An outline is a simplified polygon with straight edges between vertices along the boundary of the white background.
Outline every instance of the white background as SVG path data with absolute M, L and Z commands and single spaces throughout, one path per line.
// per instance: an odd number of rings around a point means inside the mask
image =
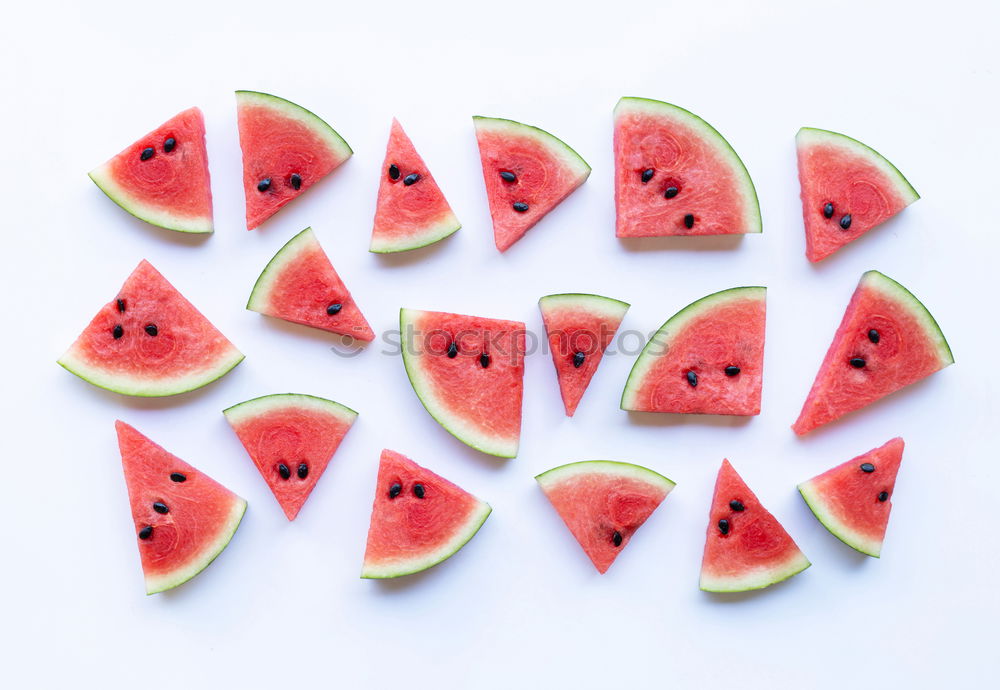
M 8 687 L 359 687 L 470 688 L 726 687 L 969 687 L 997 672 L 997 388 L 996 309 L 998 106 L 996 3 L 844 2 L 811 11 L 805 3 L 651 2 L 607 11 L 602 3 L 412 2 L 341 8 L 332 2 L 245 3 L 225 9 L 203 3 L 18 4 L 0 20 L 0 149 L 3 190 L 4 382 L 0 683 Z M 410 389 L 400 361 L 376 342 L 352 359 L 335 355 L 331 335 L 270 320 L 242 308 L 256 276 L 276 249 L 311 224 L 377 332 L 395 328 L 400 305 L 523 320 L 540 330 L 537 297 L 562 290 L 598 292 L 633 303 L 622 329 L 649 332 L 685 304 L 711 291 L 750 283 L 770 286 L 763 414 L 750 420 L 637 416 L 617 410 L 632 356 L 607 356 L 573 420 L 564 417 L 549 356 L 536 353 L 527 360 L 522 451 L 514 461 L 495 460 L 467 448 L 433 423 Z M 622 244 L 613 234 L 611 109 L 621 95 L 646 95 L 686 106 L 712 122 L 740 152 L 758 188 L 766 232 L 740 240 L 690 238 Z M 248 355 L 234 373 L 198 392 L 166 400 L 133 400 L 98 390 L 62 370 L 54 361 L 143 257 L 148 258 Z M 910 288 L 937 317 L 956 353 L 956 366 L 803 440 L 789 430 L 859 275 L 877 267 Z M 120 417 L 247 498 L 251 506 L 232 544 L 206 572 L 174 592 L 145 597 L 113 427 Z M 425 574 L 386 584 L 358 579 L 379 451 L 384 445 L 402 451 L 489 501 L 495 511 L 477 537 L 453 559 Z M 908 176 L 923 198 L 895 220 L 815 267 L 805 260 L 792 137 L 802 124 L 844 131 L 878 148 Z M 147 226 L 120 211 L 85 177 L 88 170 L 191 104 L 206 112 L 217 232 L 201 240 Z M 245 231 L 233 89 L 274 91 L 326 117 L 356 150 L 355 158 L 256 232 Z M 287 390 L 328 396 L 360 411 L 360 418 L 297 521 L 288 524 L 219 411 L 249 397 Z M 547 128 L 576 148 L 595 169 L 587 183 L 503 256 L 494 249 L 471 120 L 473 113 L 509 117 Z M 665 473 L 679 485 L 605 576 L 596 573 L 531 477 L 559 463 L 596 457 L 635 461 Z M 715 597 L 697 589 L 710 489 L 722 457 L 728 457 L 810 557 L 814 566 L 785 584 L 755 594 Z M 908 442 L 882 560 L 865 558 L 836 541 L 810 514 L 794 485 L 898 434 Z M 393 115 L 399 117 L 465 225 L 457 235 L 433 249 L 385 259 L 366 252 L 386 136 Z

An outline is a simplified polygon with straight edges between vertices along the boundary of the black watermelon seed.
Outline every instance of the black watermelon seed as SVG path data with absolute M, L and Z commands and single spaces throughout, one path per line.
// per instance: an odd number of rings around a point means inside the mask
M 395 164 L 391 164 L 388 169 L 388 174 L 391 180 L 395 180 L 399 179 L 400 175 L 400 170 Z
M 297 173 L 292 173 L 289 179 L 289 182 L 292 188 L 297 191 L 301 188 L 302 180 L 301 176 Z
M 164 503 L 157 501 L 152 504 L 153 510 L 160 514 L 167 514 L 169 511 L 168 507 Z
M 420 180 L 421 176 L 417 173 L 412 173 L 404 178 L 403 182 L 405 186 L 410 186 L 414 184 Z
M 741 512 L 745 510 L 744 504 L 740 500 L 734 499 L 729 502 L 730 509 L 736 512 Z
M 140 155 L 140 159 L 143 161 L 150 160 L 148 159 L 152 158 L 155 152 L 152 147 L 148 147 L 143 149 Z
M 843 230 L 846 230 L 850 228 L 852 222 L 852 218 L 850 214 L 846 214 L 842 216 L 839 222 L 840 225 Z
M 825 218 L 829 219 L 833 216 L 834 212 L 834 206 L 831 202 L 827 202 L 824 206 L 822 212 Z
M 342 309 L 342 303 L 333 303 L 328 306 L 326 310 L 327 314 L 332 316 L 338 314 Z
M 641 182 L 644 184 L 648 183 L 653 177 L 655 173 L 654 169 L 650 168 L 642 171 L 641 176 Z
M 304 463 L 300 463 L 297 469 L 297 474 L 298 478 L 302 479 L 306 479 L 309 473 L 309 469 L 307 463 L 302 462 Z
M 880 502 L 884 502 L 888 499 L 889 495 L 887 491 L 881 491 L 878 495 L 877 497 Z
M 577 351 L 573 357 L 573 364 L 576 369 L 583 365 L 586 357 L 585 353 L 581 351 Z
M 147 324 L 144 328 L 145 332 L 150 336 L 158 336 L 158 327 L 154 324 Z
M 483 352 L 485 353 L 481 353 L 479 360 L 480 363 L 483 368 L 488 368 L 490 364 L 490 354 Z
M 868 332 L 868 337 L 871 342 L 875 344 L 879 343 L 880 339 L 880 333 L 875 329 L 870 329 Z
M 727 519 L 723 518 L 718 521 L 718 528 L 720 532 L 724 535 L 729 534 L 730 524 Z
M 139 539 L 145 540 L 149 539 L 152 535 L 153 531 L 153 527 L 150 525 L 146 525 L 139 531 L 138 535 Z
M 677 196 L 680 190 L 675 186 L 667 187 L 664 193 L 664 198 L 671 199 Z
M 725 367 L 724 372 L 726 376 L 730 377 L 734 377 L 738 375 L 741 371 L 740 367 L 734 365 L 730 365 Z
M 418 483 L 413 486 L 413 492 L 416 497 L 420 499 L 423 499 L 425 495 L 425 487 L 421 484 Z
M 116 300 L 117 306 L 117 308 L 120 313 L 124 313 L 125 311 L 125 303 L 123 299 L 119 298 Z
M 453 340 L 449 345 L 447 351 L 447 356 L 450 358 L 455 358 L 458 353 L 457 343 Z
M 860 463 L 860 468 L 863 472 L 867 473 L 871 473 L 875 471 L 875 465 L 871 463 L 866 462 L 861 464 Z
M 287 465 L 283 463 L 279 463 L 277 467 L 278 472 L 280 477 L 285 480 L 290 479 L 290 471 Z
M 171 481 L 179 483 L 185 482 L 187 478 L 185 474 L 176 472 L 170 474 Z
M 849 360 L 850 365 L 855 368 L 864 368 L 866 365 L 866 360 L 860 357 L 854 357 Z
M 612 535 L 612 541 L 614 546 L 618 547 L 622 545 L 623 539 L 622 535 L 619 531 L 615 530 Z
M 271 184 L 271 178 L 264 178 L 258 182 L 257 189 L 260 192 L 265 192 L 270 188 Z
M 523 213 L 528 211 L 529 207 L 527 203 L 523 202 L 515 202 L 512 204 L 512 208 L 519 213 Z
M 390 487 L 388 496 L 389 495 L 390 499 L 394 499 L 401 493 L 402 489 L 401 484 L 397 483 L 393 483 Z
M 176 139 L 173 137 L 168 137 L 164 142 L 164 151 L 168 153 L 172 152 L 176 146 Z
M 505 182 L 512 183 L 516 182 L 517 178 L 515 174 L 509 171 L 500 171 L 499 174 L 500 176 Z
M 121 324 L 117 324 L 114 328 L 112 332 L 114 340 L 120 339 L 123 335 L 123 328 Z
M 686 377 L 687 381 L 691 387 L 696 387 L 698 384 L 698 375 L 692 370 L 686 371 Z
M 693 228 L 695 222 L 695 218 L 693 214 L 686 214 L 684 217 L 684 224 L 687 229 Z

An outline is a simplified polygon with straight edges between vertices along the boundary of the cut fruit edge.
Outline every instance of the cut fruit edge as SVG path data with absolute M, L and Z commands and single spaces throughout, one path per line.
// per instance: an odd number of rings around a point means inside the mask
M 286 409 L 291 407 L 332 414 L 346 423 L 352 424 L 358 415 L 356 411 L 332 400 L 307 394 L 293 393 L 281 393 L 261 396 L 238 403 L 223 410 L 223 413 L 231 423 L 238 424 L 274 410 Z
M 553 488 L 565 480 L 580 476 L 600 474 L 615 477 L 625 477 L 656 486 L 668 494 L 676 485 L 672 480 L 646 467 L 627 462 L 604 460 L 591 460 L 570 463 L 552 468 L 536 476 L 536 480 L 543 489 Z
M 544 316 L 551 310 L 556 310 L 562 307 L 567 307 L 571 309 L 581 308 L 598 313 L 609 320 L 622 319 L 631 305 L 623 301 L 600 295 L 588 293 L 558 293 L 544 296 L 539 299 L 539 306 Z
M 797 550 L 783 563 L 769 567 L 756 568 L 751 572 L 743 575 L 727 577 L 723 576 L 710 576 L 703 573 L 700 579 L 700 589 L 707 592 L 722 593 L 735 593 L 762 589 L 783 581 L 807 569 L 811 564 L 801 550 Z
M 136 218 L 152 225 L 170 230 L 193 234 L 209 234 L 214 232 L 213 217 L 190 217 L 177 215 L 145 203 L 133 197 L 110 176 L 110 161 L 89 172 L 88 175 L 101 191 L 118 206 Z
M 591 167 L 580 154 L 562 140 L 549 132 L 540 128 L 509 119 L 481 116 L 473 116 L 474 125 L 477 131 L 496 133 L 510 137 L 529 138 L 546 149 L 569 169 L 575 172 L 578 176 L 582 176 L 576 186 L 580 185 L 591 173 Z
M 332 152 L 345 159 L 353 154 L 353 150 L 338 132 L 324 120 L 311 111 L 289 100 L 268 93 L 246 90 L 236 90 L 237 108 L 244 106 L 257 106 L 269 109 L 289 119 L 296 120 L 314 132 L 326 142 Z

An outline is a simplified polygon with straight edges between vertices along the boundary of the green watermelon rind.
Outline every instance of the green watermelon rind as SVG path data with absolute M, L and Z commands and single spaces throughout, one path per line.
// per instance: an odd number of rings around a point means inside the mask
M 110 174 L 110 161 L 89 172 L 88 176 L 107 197 L 128 213 L 138 219 L 155 226 L 170 230 L 192 234 L 210 234 L 214 232 L 213 217 L 191 217 L 174 214 L 159 208 L 145 204 L 141 201 L 132 197 L 126 190 L 116 183 Z
M 755 234 L 763 232 L 762 219 L 759 202 L 754 183 L 742 159 L 724 136 L 703 118 L 682 107 L 662 101 L 642 97 L 626 96 L 620 99 L 614 110 L 615 119 L 620 110 L 642 111 L 646 113 L 679 121 L 701 133 L 705 142 L 715 144 L 714 149 L 728 161 L 736 179 L 742 181 L 741 187 L 743 196 L 747 202 L 748 214 L 746 218 L 748 229 L 738 234 Z
M 394 241 L 372 238 L 368 252 L 378 254 L 389 254 L 419 249 L 436 243 L 454 234 L 462 227 L 455 213 L 450 210 L 446 217 L 437 223 L 423 228 L 419 234 L 409 236 L 402 240 Z
M 700 579 L 699 588 L 703 591 L 715 593 L 737 593 L 762 589 L 786 580 L 810 567 L 811 563 L 800 550 L 790 556 L 787 562 L 767 568 L 757 568 L 753 572 L 737 577 L 722 577 L 714 578 L 702 574 Z
M 633 479 L 659 488 L 668 493 L 676 486 L 675 482 L 655 471 L 640 465 L 620 461 L 602 460 L 590 460 L 569 463 L 552 468 L 535 476 L 535 479 L 543 489 L 556 486 L 563 481 L 578 476 L 593 474 L 602 474 Z
M 766 287 L 758 286 L 741 286 L 716 292 L 699 299 L 685 307 L 668 319 L 648 341 L 632 367 L 621 398 L 620 409 L 627 411 L 635 411 L 634 397 L 641 388 L 649 371 L 655 363 L 660 353 L 652 350 L 654 344 L 660 345 L 658 349 L 662 352 L 664 348 L 668 348 L 672 338 L 672 333 L 681 331 L 692 319 L 699 317 L 717 307 L 735 300 L 751 298 L 766 300 Z
M 822 525 L 842 542 L 859 552 L 879 559 L 882 545 L 882 541 L 869 539 L 852 530 L 834 516 L 819 493 L 815 491 L 811 479 L 798 485 L 797 489 L 813 514 Z
M 476 130 L 488 130 L 505 133 L 514 136 L 522 136 L 532 138 L 575 172 L 581 177 L 574 189 L 582 184 L 590 174 L 592 169 L 579 153 L 559 138 L 544 129 L 509 119 L 475 115 L 473 119 Z
M 562 307 L 578 308 L 597 313 L 606 318 L 621 320 L 631 305 L 626 302 L 605 296 L 589 293 L 558 293 L 544 296 L 538 300 L 539 307 L 544 315 L 555 309 Z
M 237 424 L 257 417 L 268 412 L 279 409 L 287 409 L 293 407 L 331 414 L 348 424 L 353 424 L 358 415 L 356 411 L 340 403 L 321 397 L 307 394 L 295 393 L 279 393 L 256 397 L 231 406 L 222 411 L 230 423 Z
M 312 248 L 318 242 L 311 227 L 307 227 L 288 240 L 273 256 L 257 278 L 247 303 L 246 309 L 264 314 L 269 309 L 271 293 L 275 282 L 282 273 L 282 269 L 295 262 L 302 251 Z
M 869 270 L 863 274 L 860 285 L 873 288 L 893 296 L 897 302 L 907 307 L 911 315 L 922 325 L 922 329 L 925 335 L 934 345 L 935 349 L 940 356 L 941 368 L 954 363 L 954 357 L 951 349 L 938 323 L 925 305 L 906 288 L 895 280 L 876 270 Z
M 159 593 L 176 587 L 188 581 L 200 573 L 212 563 L 226 548 L 240 525 L 247 508 L 247 501 L 239 497 L 234 497 L 233 506 L 217 539 L 205 547 L 196 559 L 184 566 L 169 573 L 145 578 L 146 590 L 147 595 Z
M 353 151 L 344 138 L 324 120 L 311 111 L 291 101 L 268 93 L 249 90 L 236 90 L 237 108 L 246 105 L 257 105 L 268 108 L 288 118 L 297 120 L 325 140 L 332 151 L 344 160 L 353 155 Z
M 876 150 L 858 140 L 843 134 L 829 130 L 802 126 L 796 136 L 796 146 L 808 148 L 820 144 L 824 144 L 847 151 L 869 162 L 883 172 L 887 179 L 895 182 L 894 186 L 896 191 L 904 201 L 908 205 L 919 199 L 920 195 L 896 166 Z
M 478 498 L 475 510 L 471 512 L 465 524 L 455 531 L 452 539 L 445 545 L 431 552 L 406 560 L 401 560 L 389 565 L 377 565 L 363 564 L 361 579 L 390 579 L 418 573 L 428 569 L 448 559 L 464 547 L 478 532 L 492 511 L 491 506 Z

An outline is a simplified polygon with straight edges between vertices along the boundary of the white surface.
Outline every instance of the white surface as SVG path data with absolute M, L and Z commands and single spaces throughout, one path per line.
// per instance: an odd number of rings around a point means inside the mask
M 7 7 L 0 27 L 2 178 L 7 193 L 2 274 L 7 297 L 3 447 L 0 684 L 9 687 L 361 687 L 512 688 L 683 687 L 970 687 L 996 673 L 997 555 L 996 349 L 997 159 L 1000 154 L 995 3 L 841 3 L 813 13 L 794 1 L 773 9 L 742 2 L 671 3 L 611 12 L 577 2 L 560 9 L 511 0 L 486 4 L 372 3 L 362 12 L 324 3 L 242 3 L 237 13 L 201 3 Z M 383 355 L 378 342 L 350 360 L 331 353 L 329 335 L 271 321 L 242 308 L 259 270 L 287 238 L 310 223 L 377 331 L 394 328 L 400 305 L 520 319 L 539 330 L 538 296 L 564 290 L 594 291 L 633 303 L 622 328 L 650 332 L 677 309 L 713 290 L 749 283 L 770 286 L 763 414 L 749 421 L 628 418 L 616 405 L 633 357 L 606 358 L 574 419 L 565 419 L 548 355 L 528 359 L 522 454 L 506 462 L 467 449 L 435 424 L 413 396 L 398 357 Z M 626 249 L 613 235 L 610 109 L 625 94 L 662 98 L 690 108 L 724 132 L 746 163 L 760 194 L 765 232 L 742 241 L 690 239 Z M 59 368 L 54 361 L 142 257 L 147 257 L 247 353 L 247 360 L 217 384 L 174 400 L 132 400 L 97 390 Z M 859 275 L 876 267 L 909 287 L 938 317 L 959 364 L 901 394 L 800 441 L 789 429 Z M 201 576 L 167 595 L 144 596 L 113 427 L 119 416 L 246 497 L 251 507 L 229 549 Z M 495 511 L 477 537 L 453 559 L 421 576 L 383 584 L 358 579 L 379 449 L 403 451 L 491 502 Z M 792 138 L 801 124 L 836 129 L 874 145 L 905 172 L 924 198 L 897 219 L 816 267 L 805 261 Z M 84 174 L 143 133 L 192 104 L 205 110 L 218 232 L 204 241 L 146 226 L 117 209 Z M 274 91 L 326 117 L 357 152 L 351 162 L 255 233 L 245 232 L 233 89 Z M 219 411 L 251 396 L 286 390 L 328 396 L 361 411 L 358 422 L 297 521 L 288 524 Z M 546 127 L 575 147 L 595 169 L 589 182 L 503 256 L 494 251 L 470 117 L 497 114 Z M 651 466 L 679 484 L 606 576 L 598 575 L 535 485 L 532 475 L 562 462 L 595 458 L 623 459 Z M 814 566 L 784 585 L 750 596 L 716 597 L 696 589 L 711 486 L 726 455 L 809 555 Z M 882 561 L 858 556 L 826 532 L 796 493 L 794 484 L 898 434 L 908 441 Z M 423 253 L 383 259 L 366 252 L 384 146 L 392 115 L 399 116 L 465 225 L 450 241 Z

